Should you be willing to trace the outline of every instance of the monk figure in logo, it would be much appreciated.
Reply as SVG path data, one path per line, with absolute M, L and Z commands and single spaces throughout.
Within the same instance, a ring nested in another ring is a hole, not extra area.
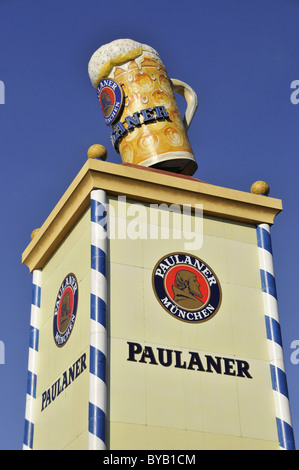
M 113 103 L 107 91 L 105 89 L 101 95 L 101 101 L 104 113 L 105 116 L 109 116 L 111 113 L 113 109 Z
M 70 299 L 69 294 L 70 293 L 66 292 L 62 300 L 61 312 L 59 320 L 60 324 L 59 332 L 64 333 L 66 330 L 70 321 Z
M 198 298 L 202 298 L 202 294 L 199 289 L 200 285 L 195 274 L 187 270 L 181 270 L 177 272 L 175 279 L 175 285 L 172 286 L 174 295 L 173 301 L 182 308 L 191 309 L 189 310 L 201 308 L 203 306 L 203 302 Z

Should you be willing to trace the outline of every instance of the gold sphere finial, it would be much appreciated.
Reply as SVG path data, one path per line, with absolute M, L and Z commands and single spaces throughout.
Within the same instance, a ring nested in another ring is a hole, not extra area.
M 107 158 L 107 152 L 106 148 L 102 145 L 98 144 L 94 144 L 88 149 L 87 154 L 88 158 L 93 159 L 98 158 L 105 161 Z
M 257 181 L 253 183 L 251 187 L 251 193 L 259 195 L 263 195 L 268 196 L 270 189 L 269 185 L 266 182 L 262 181 Z
M 33 239 L 39 230 L 39 228 L 38 228 L 34 230 L 33 230 L 31 234 L 31 240 L 33 240 Z

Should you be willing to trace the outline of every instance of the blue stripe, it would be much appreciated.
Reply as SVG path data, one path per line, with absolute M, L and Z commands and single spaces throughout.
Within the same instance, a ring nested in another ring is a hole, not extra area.
M 100 225 L 106 230 L 107 230 L 107 212 L 105 206 L 99 202 L 93 199 L 91 199 L 91 221 L 96 223 Z
M 103 352 L 92 346 L 90 346 L 90 372 L 105 382 L 106 375 L 105 371 L 106 367 L 106 358 Z
M 89 403 L 89 432 L 101 439 L 104 443 L 105 441 L 105 413 L 100 409 L 91 403 Z
M 276 285 L 275 278 L 268 272 L 262 269 L 260 269 L 261 280 L 262 288 L 263 292 L 265 292 L 271 295 L 276 299 L 277 299 Z
M 277 423 L 278 435 L 280 446 L 286 449 L 287 450 L 296 450 L 295 447 L 294 436 L 292 427 L 287 423 L 278 418 L 276 418 Z
M 27 372 L 27 394 L 35 398 L 36 398 L 36 391 L 37 375 L 32 372 L 29 369 Z
M 91 319 L 98 322 L 106 328 L 106 304 L 104 300 L 103 300 L 99 297 L 93 294 L 91 294 L 91 310 L 90 315 Z
M 272 388 L 276 391 L 282 394 L 287 398 L 289 399 L 286 375 L 281 369 L 272 365 L 270 365 L 272 384 Z
M 257 227 L 257 235 L 258 247 L 262 248 L 266 250 L 270 253 L 272 254 L 272 245 L 271 236 L 269 232 L 263 228 L 261 227 Z
M 34 424 L 29 421 L 26 418 L 25 420 L 24 439 L 24 444 L 28 447 L 32 449 L 33 447 L 33 442 L 34 428 Z
M 29 345 L 30 348 L 36 350 L 34 351 L 38 351 L 39 339 L 39 330 L 36 328 L 32 326 L 30 326 L 30 330 Z
M 265 318 L 266 323 L 267 339 L 268 339 L 275 342 L 281 346 L 282 348 L 282 341 L 281 328 L 279 322 L 278 322 L 274 319 L 266 315 Z
M 41 292 L 41 288 L 38 286 L 34 284 L 32 286 L 32 304 L 38 307 L 40 307 Z
M 105 252 L 98 247 L 91 245 L 91 268 L 96 270 L 106 276 L 106 256 Z

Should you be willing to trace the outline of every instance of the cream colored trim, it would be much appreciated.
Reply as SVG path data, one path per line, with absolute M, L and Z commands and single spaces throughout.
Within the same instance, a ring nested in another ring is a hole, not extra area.
M 24 252 L 22 256 L 22 263 L 28 266 L 31 272 L 35 269 L 42 269 L 45 264 L 69 232 L 90 205 L 90 193 L 92 189 L 99 188 L 114 196 L 123 195 L 130 199 L 150 203 L 187 204 L 194 208 L 196 204 L 203 204 L 204 214 L 255 225 L 262 223 L 273 224 L 275 216 L 283 209 L 281 200 L 212 185 L 200 181 L 193 178 L 134 165 L 109 163 L 89 158 Z

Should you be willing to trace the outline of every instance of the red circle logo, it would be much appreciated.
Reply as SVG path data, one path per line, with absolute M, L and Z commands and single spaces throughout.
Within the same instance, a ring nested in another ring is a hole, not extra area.
M 157 299 L 162 307 L 170 314 L 177 319 L 190 323 L 200 323 L 211 319 L 219 310 L 221 303 L 222 295 L 220 283 L 214 271 L 202 260 L 191 254 L 178 252 L 168 254 L 159 260 L 153 270 L 152 277 L 153 288 Z
M 55 304 L 53 324 L 53 333 L 55 342 L 58 347 L 62 347 L 67 341 L 71 334 L 74 324 L 77 312 L 78 296 L 78 285 L 76 277 L 70 273 L 65 278 L 60 287 Z
M 168 270 L 164 279 L 164 285 L 166 293 L 173 302 L 178 305 L 183 302 L 182 296 L 180 294 L 181 288 L 187 281 L 190 294 L 190 301 L 185 300 L 185 304 L 188 304 L 190 310 L 195 310 L 206 305 L 210 297 L 210 290 L 209 285 L 205 277 L 196 269 L 188 265 L 183 266 L 176 266 Z M 193 300 L 194 307 L 193 309 L 191 299 Z
M 69 286 L 68 286 L 63 293 L 59 305 L 57 320 L 57 325 L 59 332 L 63 334 L 66 330 L 70 322 L 74 304 L 74 293 L 71 287 Z

